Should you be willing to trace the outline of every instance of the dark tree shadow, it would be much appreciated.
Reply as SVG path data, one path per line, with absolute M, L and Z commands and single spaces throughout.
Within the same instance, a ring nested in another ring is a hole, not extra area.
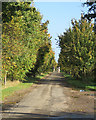
M 42 46 L 44 47 L 40 47 L 38 51 L 37 58 L 35 65 L 35 67 L 30 70 L 29 71 L 26 75 L 28 76 L 32 76 L 35 77 L 38 72 L 38 68 L 39 68 L 43 65 L 44 61 L 44 58 L 47 52 L 48 54 L 49 50 L 49 46 Z

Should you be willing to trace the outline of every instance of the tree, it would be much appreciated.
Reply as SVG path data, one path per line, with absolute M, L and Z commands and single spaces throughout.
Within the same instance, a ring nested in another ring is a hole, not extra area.
M 63 71 L 67 71 L 68 72 L 77 78 L 86 78 L 90 73 L 90 76 L 94 67 L 95 62 L 95 58 L 94 57 L 96 44 L 95 37 L 93 29 L 93 24 L 91 22 L 87 22 L 87 21 L 88 20 L 80 18 L 82 19 L 78 21 L 76 20 L 72 20 L 72 28 L 69 28 L 65 33 L 64 31 L 63 35 L 58 36 L 59 38 L 59 46 L 61 47 L 61 51 L 59 56 L 59 62 L 60 66 Z
M 90 7 L 88 11 L 88 14 L 85 14 L 84 17 L 85 18 L 89 19 L 87 20 L 91 20 L 91 19 L 96 17 L 96 11 L 95 13 L 96 9 L 96 3 L 95 5 L 96 1 L 94 2 L 87 2 L 82 4 L 84 5 L 88 5 L 86 6 Z
M 95 31 L 95 36 L 96 36 L 96 1 L 93 0 L 94 1 L 90 0 L 90 2 L 85 2 L 85 3 L 83 3 L 83 5 L 87 5 L 87 7 L 90 7 L 88 11 L 88 14 L 86 14 L 84 15 L 84 18 L 87 18 L 90 21 L 92 18 L 94 18 L 94 31 Z M 94 75 L 96 79 L 96 64 L 94 65 L 94 70 L 93 70 L 94 71 Z M 96 54 L 94 54 L 95 60 L 96 61 Z M 96 49 L 95 49 L 96 52 Z M 96 38 L 96 37 L 95 38 Z
M 3 9 L 3 19 L 2 40 L 3 45 L 2 46 L 3 50 L 2 57 L 2 75 L 3 79 L 7 71 L 7 77 L 11 80 L 15 80 L 19 79 L 20 80 L 24 80 L 25 77 L 28 72 L 32 69 L 36 70 L 33 74 L 35 75 L 40 68 L 44 63 L 44 61 L 46 56 L 47 55 L 43 53 L 49 53 L 50 52 L 45 49 L 51 49 L 51 38 L 48 33 L 47 24 L 48 26 L 49 21 L 44 22 L 46 23 L 41 23 L 42 17 L 39 11 L 37 11 L 35 7 L 30 7 L 30 2 L 13 2 L 7 3 L 9 2 L 4 2 L 2 3 Z M 39 57 L 37 56 L 40 55 Z M 43 54 L 43 57 L 42 55 Z

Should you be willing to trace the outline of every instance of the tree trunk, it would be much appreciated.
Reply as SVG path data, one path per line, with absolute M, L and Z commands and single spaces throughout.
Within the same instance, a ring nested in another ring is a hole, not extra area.
M 4 83 L 5 88 L 6 86 L 6 84 L 7 76 L 5 71 Z

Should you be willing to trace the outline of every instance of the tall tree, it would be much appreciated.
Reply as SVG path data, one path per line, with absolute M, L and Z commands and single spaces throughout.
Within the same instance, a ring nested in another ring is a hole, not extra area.
M 32 7 L 30 6 L 30 2 L 4 2 L 2 3 L 3 9 L 2 7 L 3 15 L 2 14 L 3 18 L 2 40 L 3 45 L 2 46 L 3 50 L 2 57 L 2 73 L 3 79 L 6 74 L 7 71 L 7 77 L 12 80 L 16 79 L 23 80 L 26 75 L 31 69 L 35 69 L 36 68 L 36 73 L 40 66 L 41 68 L 41 63 L 43 64 L 44 64 L 44 60 L 46 55 L 44 54 L 44 58 L 40 57 L 38 57 L 38 54 L 41 55 L 44 53 L 49 52 L 44 48 L 51 48 L 51 37 L 49 37 L 47 26 L 49 22 L 47 20 L 45 23 L 41 23 L 42 17 L 39 11 L 38 12 L 34 6 Z M 37 65 L 37 60 L 38 61 L 40 62 L 41 59 L 41 62 L 40 64 Z M 41 49 L 42 47 L 42 51 Z M 35 67 L 37 66 L 37 68 Z
M 95 58 L 94 57 L 96 44 L 95 37 L 93 29 L 93 24 L 90 22 L 86 22 L 88 21 L 81 18 L 82 19 L 78 21 L 76 20 L 72 20 L 72 30 L 70 27 L 63 35 L 59 36 L 59 46 L 61 47 L 61 51 L 59 61 L 60 67 L 61 65 L 62 70 L 65 70 L 72 74 L 74 76 L 79 78 L 86 77 L 87 77 L 88 74 L 91 74 L 94 67 L 95 62 Z
M 84 18 L 87 18 L 89 21 L 94 18 L 94 31 L 95 31 L 95 36 L 96 36 L 96 0 L 89 0 L 89 2 L 88 1 L 87 2 L 83 3 L 83 5 L 87 5 L 87 7 L 89 7 L 89 9 L 88 9 L 88 13 L 84 15 Z M 94 75 L 96 79 L 96 64 L 94 65 L 94 70 L 93 71 L 94 71 Z M 94 54 L 95 60 L 96 61 L 96 54 Z M 96 49 L 95 50 L 96 51 Z M 96 38 L 96 37 L 95 38 Z

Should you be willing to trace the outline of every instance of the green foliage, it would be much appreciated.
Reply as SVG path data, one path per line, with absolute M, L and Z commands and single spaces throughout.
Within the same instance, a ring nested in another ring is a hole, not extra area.
M 46 54 L 49 54 L 51 55 L 48 58 L 48 62 L 50 62 L 50 66 L 54 66 L 52 65 L 56 64 L 55 59 L 53 64 L 49 59 L 53 58 L 54 59 L 54 57 L 53 53 L 50 53 L 50 50 L 52 50 L 51 45 L 51 38 L 48 33 L 47 24 L 48 26 L 49 21 L 44 22 L 46 23 L 41 23 L 42 17 L 39 11 L 37 11 L 35 7 L 30 7 L 30 2 L 4 2 L 2 3 L 3 9 L 2 8 L 3 14 L 2 20 L 3 18 L 2 41 L 2 46 L 3 50 L 2 57 L 2 75 L 3 79 L 6 73 L 7 75 L 7 77 L 12 80 L 18 80 L 16 79 L 23 80 L 28 72 L 33 69 L 34 71 L 34 72 L 30 74 L 34 76 L 39 70 L 39 72 L 40 74 L 43 70 L 40 68 L 45 65 L 44 60 L 45 62 Z M 48 69 L 45 69 L 45 73 L 47 70 Z M 50 67 L 49 71 L 52 68 Z
M 86 90 L 95 90 L 96 92 L 96 86 L 86 86 Z
M 95 35 L 93 29 L 93 24 L 91 22 L 87 22 L 87 21 L 88 20 L 80 18 L 82 19 L 78 21 L 76 20 L 72 20 L 72 28 L 70 28 L 62 35 L 58 36 L 59 38 L 59 46 L 61 47 L 61 51 L 59 56 L 59 60 L 58 61 L 62 71 L 67 71 L 65 72 L 69 73 L 77 78 L 81 78 L 83 80 L 84 77 L 86 81 L 90 75 L 92 77 L 91 81 L 92 79 L 93 81 L 94 77 L 92 70 L 94 69 L 95 62 L 96 64 L 95 58 L 96 54 L 95 52 L 96 44 Z

